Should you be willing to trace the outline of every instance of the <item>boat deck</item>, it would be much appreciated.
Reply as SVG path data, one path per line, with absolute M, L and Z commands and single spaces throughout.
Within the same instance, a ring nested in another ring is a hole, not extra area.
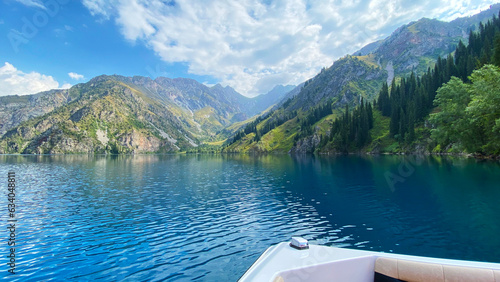
M 240 279 L 240 281 L 344 281 L 360 282 L 373 281 L 377 259 L 382 258 L 392 259 L 397 265 L 397 261 L 411 262 L 417 267 L 433 264 L 446 269 L 453 270 L 455 274 L 471 272 L 459 272 L 463 269 L 480 268 L 476 281 L 485 281 L 500 282 L 500 264 L 424 257 L 394 254 L 314 245 L 310 245 L 307 250 L 298 250 L 292 247 L 287 243 L 281 243 L 267 249 L 261 256 Z M 426 268 L 412 273 L 418 277 L 418 273 L 430 273 Z M 452 281 L 455 279 L 445 279 L 443 274 L 443 280 Z M 461 281 L 471 281 L 467 279 Z

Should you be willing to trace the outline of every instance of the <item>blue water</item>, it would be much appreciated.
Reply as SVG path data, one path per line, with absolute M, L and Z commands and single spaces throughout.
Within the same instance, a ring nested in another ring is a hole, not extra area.
M 458 259 L 500 262 L 500 166 L 498 162 L 478 161 L 471 159 L 430 157 L 426 158 L 387 156 L 368 157 L 350 156 L 326 157 L 302 156 L 171 156 L 145 155 L 135 156 L 0 156 L 1 224 L 7 227 L 7 171 L 16 171 L 17 190 L 16 275 L 7 273 L 8 232 L 2 233 L 0 275 L 19 281 L 62 280 L 114 280 L 147 281 L 170 280 L 233 281 L 238 279 L 266 248 L 273 244 L 288 240 L 293 235 L 302 235 L 313 243 L 351 248 Z

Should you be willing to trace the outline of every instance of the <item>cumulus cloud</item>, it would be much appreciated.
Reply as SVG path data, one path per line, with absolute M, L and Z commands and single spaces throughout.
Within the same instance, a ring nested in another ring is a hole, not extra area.
M 59 83 L 51 76 L 44 75 L 36 72 L 26 73 L 19 70 L 9 63 L 5 62 L 4 66 L 0 68 L 0 96 L 34 94 L 40 92 L 59 88 Z
M 69 72 L 68 74 L 70 78 L 76 80 L 80 80 L 84 79 L 84 76 L 80 74 L 72 72 Z
M 116 21 L 124 38 L 132 42 L 144 44 L 151 49 L 165 62 L 182 62 L 188 64 L 190 73 L 215 77 L 224 85 L 230 85 L 243 94 L 251 96 L 269 91 L 276 84 L 298 84 L 315 75 L 323 67 L 331 65 L 333 61 L 346 54 L 355 52 L 367 44 L 387 36 L 398 26 L 423 17 L 449 18 L 458 15 L 464 15 L 469 11 L 487 8 L 487 4 L 481 0 L 425 0 L 421 1 L 405 0 L 320 0 L 316 1 L 300 0 L 243 0 L 239 1 L 225 0 L 203 1 L 188 0 L 182 1 L 146 0 L 82 0 L 93 16 Z

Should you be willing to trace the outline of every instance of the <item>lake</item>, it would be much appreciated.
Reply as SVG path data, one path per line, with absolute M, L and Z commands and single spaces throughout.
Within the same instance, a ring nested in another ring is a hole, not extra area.
M 456 259 L 500 262 L 500 162 L 448 157 L 378 156 L 280 156 L 214 155 L 60 156 L 5 156 L 0 156 L 0 181 L 2 189 L 0 217 L 5 230 L 8 218 L 7 171 L 14 171 L 16 184 L 16 275 L 7 273 L 8 233 L 4 233 L 0 249 L 3 260 L 0 276 L 10 276 L 17 281 L 62 280 L 114 280 L 147 281 L 170 280 L 235 281 L 270 245 L 289 240 L 292 235 L 304 236 L 310 243 L 359 249 Z

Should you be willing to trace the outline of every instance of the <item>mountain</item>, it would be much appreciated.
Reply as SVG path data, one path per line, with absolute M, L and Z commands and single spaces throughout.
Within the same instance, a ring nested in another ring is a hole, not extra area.
M 101 76 L 93 79 L 87 83 L 74 86 L 68 90 L 68 94 L 73 100 L 44 115 L 33 118 L 12 129 L 5 133 L 0 142 L 0 150 L 4 153 L 61 153 L 125 152 L 174 151 L 193 142 L 194 137 L 185 131 L 181 121 L 175 118 L 173 111 L 166 109 L 166 105 L 144 94 L 137 88 L 125 83 L 116 77 Z
M 460 40 L 467 40 L 470 30 L 475 30 L 480 22 L 484 22 L 490 19 L 493 15 L 497 15 L 500 8 L 500 4 L 492 5 L 489 10 L 471 17 L 459 18 L 450 22 L 444 22 L 434 19 L 423 18 L 418 21 L 410 23 L 399 28 L 389 37 L 381 41 L 370 44 L 359 51 L 363 55 L 370 57 L 371 54 L 372 60 L 388 70 L 393 69 L 396 76 L 408 75 L 412 70 L 420 74 L 427 70 L 428 66 L 437 59 L 438 56 L 444 57 L 448 54 L 454 51 L 456 46 Z
M 260 95 L 255 98 L 255 106 L 252 108 L 253 112 L 259 113 L 267 109 L 271 105 L 273 105 L 279 102 L 296 88 L 296 86 L 290 85 L 282 86 L 284 85 L 277 85 L 271 90 L 267 93 L 263 95 Z
M 439 57 L 444 57 L 453 52 L 460 40 L 467 42 L 470 31 L 478 29 L 479 23 L 490 19 L 500 11 L 500 4 L 495 4 L 486 11 L 471 17 L 457 19 L 451 22 L 445 22 L 424 18 L 400 27 L 385 39 L 368 45 L 352 55 L 348 55 L 334 62 L 332 66 L 323 69 L 313 78 L 305 82 L 296 95 L 288 97 L 272 112 L 250 124 L 242 131 L 237 133 L 228 143 L 225 151 L 244 152 L 309 152 L 319 145 L 320 135 L 328 135 L 333 120 L 340 115 L 346 106 L 353 108 L 363 101 L 373 101 L 377 96 L 384 82 L 389 84 L 394 78 L 407 76 L 413 72 L 420 76 L 434 65 Z
M 240 106 L 239 111 L 244 114 L 248 117 L 252 117 L 263 112 L 271 106 L 281 101 L 286 94 L 296 87 L 292 85 L 277 85 L 271 90 L 268 93 L 262 94 L 252 98 L 249 98 L 241 95 L 229 86 L 223 87 L 219 84 L 212 87 L 212 89 L 219 92 L 224 93 L 224 99 L 229 99 L 232 104 L 236 104 Z
M 329 68 L 324 69 L 316 76 L 312 79 L 305 82 L 301 90 L 288 104 L 286 108 L 287 111 L 299 110 L 306 111 L 319 104 L 326 102 L 327 100 L 334 99 L 338 104 L 338 106 L 342 106 L 347 103 L 354 103 L 362 97 L 373 99 L 380 88 L 383 82 L 387 77 L 387 72 L 375 64 L 361 57 L 347 56 L 338 60 Z
M 377 50 L 381 47 L 391 49 L 390 45 L 403 45 L 408 44 L 405 41 L 393 42 L 397 34 L 403 33 L 403 36 L 397 36 L 401 39 L 405 37 L 411 41 L 418 40 L 427 44 L 428 42 L 420 40 L 423 39 L 422 35 L 415 36 L 423 30 L 426 34 L 426 38 L 432 40 L 431 45 L 436 46 L 436 42 L 442 41 L 440 42 L 444 44 L 438 47 L 438 49 L 449 49 L 445 46 L 448 44 L 447 40 L 443 41 L 442 40 L 448 37 L 461 38 L 467 38 L 469 35 L 469 30 L 476 30 L 477 26 L 480 22 L 486 23 L 494 14 L 497 15 L 500 8 L 500 4 L 493 4 L 488 10 L 469 17 L 458 18 L 448 23 L 433 19 L 423 18 L 421 20 L 412 22 L 397 29 L 390 37 L 371 43 L 354 53 L 360 56 L 365 56 L 378 51 L 384 53 L 382 50 Z M 429 53 L 424 52 L 420 55 L 428 55 Z M 428 46 L 421 46 L 427 49 Z M 399 53 L 393 53 L 397 55 Z
M 247 99 L 230 87 L 223 87 L 219 85 L 208 87 L 191 79 L 178 78 L 174 79 L 160 77 L 154 80 L 141 76 L 130 77 L 102 75 L 94 78 L 88 82 L 76 85 L 67 90 L 54 90 L 33 95 L 0 97 L 1 134 L 0 153 L 110 153 L 173 152 L 195 147 L 205 141 L 214 140 L 217 132 L 234 123 L 244 121 L 261 110 L 269 107 L 283 94 L 278 92 Z
M 140 91 L 148 96 L 158 100 L 174 109 L 178 119 L 187 127 L 186 130 L 190 132 L 200 141 L 210 141 L 213 136 L 219 131 L 232 123 L 245 120 L 250 117 L 245 111 L 246 108 L 239 102 L 249 98 L 246 98 L 229 87 L 224 88 L 219 85 L 214 87 L 210 88 L 192 79 L 180 78 L 173 79 L 162 77 L 157 78 L 153 80 L 149 78 L 141 77 L 125 77 L 115 76 L 115 78 L 138 87 Z
M 32 118 L 43 115 L 50 112 L 56 108 L 72 101 L 75 97 L 70 96 L 68 90 L 52 90 L 50 91 L 42 92 L 34 95 L 14 96 L 6 96 L 0 97 L 0 136 L 1 136 L 10 129 Z
M 294 95 L 294 93 L 298 87 L 291 85 L 284 86 L 282 85 L 277 85 L 271 90 L 267 93 L 258 96 L 253 98 L 247 98 L 242 102 L 245 106 L 248 111 L 249 115 L 254 117 L 241 122 L 236 122 L 230 126 L 229 126 L 218 132 L 215 139 L 221 140 L 225 140 L 230 137 L 236 132 L 246 125 L 254 120 L 257 114 L 263 114 L 271 110 L 272 106 L 276 107 L 286 99 L 290 95 Z
M 338 101 L 337 107 L 342 107 L 347 103 L 355 104 L 359 102 L 361 97 L 371 100 L 378 94 L 383 82 L 391 82 L 393 78 L 408 75 L 412 72 L 421 74 L 434 64 L 438 57 L 445 57 L 454 50 L 460 40 L 467 40 L 470 30 L 475 30 L 480 22 L 490 19 L 493 15 L 497 15 L 500 10 L 500 4 L 496 4 L 486 11 L 471 17 L 457 19 L 451 22 L 444 22 L 434 19 L 423 18 L 419 20 L 400 27 L 387 38 L 368 45 L 352 55 L 348 55 L 334 62 L 332 66 L 324 69 L 312 79 L 306 82 L 303 88 L 289 105 L 289 110 L 308 110 L 313 106 L 332 98 Z

